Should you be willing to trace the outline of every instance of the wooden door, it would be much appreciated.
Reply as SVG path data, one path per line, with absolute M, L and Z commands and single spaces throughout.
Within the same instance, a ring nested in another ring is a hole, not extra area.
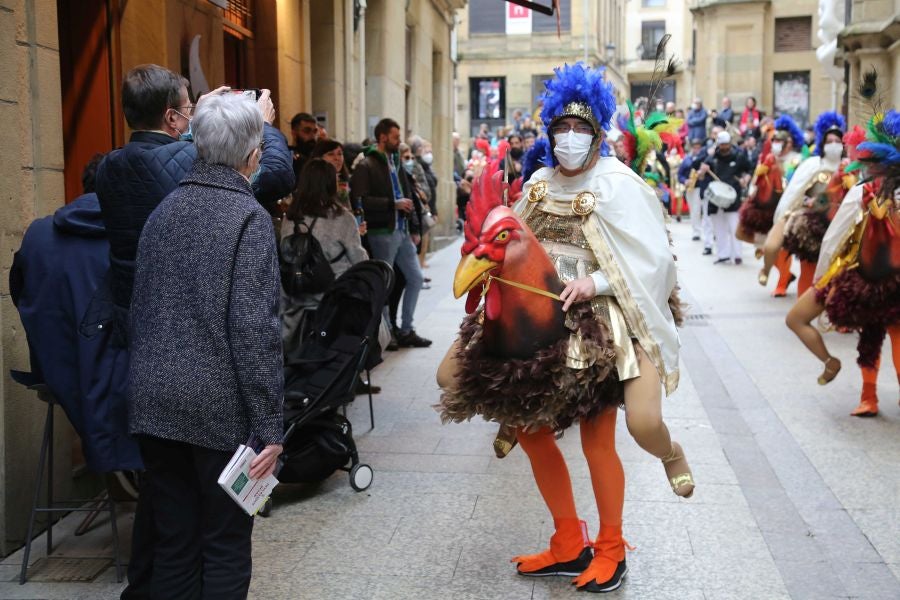
M 110 33 L 109 0 L 57 0 L 63 121 L 65 199 L 68 203 L 82 193 L 81 175 L 85 166 L 96 153 L 108 153 L 113 147 L 113 97 L 111 84 Z

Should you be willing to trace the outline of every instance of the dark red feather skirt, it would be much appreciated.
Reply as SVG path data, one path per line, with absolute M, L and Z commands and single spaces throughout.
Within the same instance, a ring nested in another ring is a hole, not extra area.
M 783 248 L 791 254 L 795 255 L 801 260 L 813 263 L 818 261 L 822 240 L 830 222 L 827 213 L 821 210 L 805 209 L 803 212 L 793 217 L 789 228 L 785 233 L 783 244 Z
M 616 407 L 624 403 L 623 386 L 619 381 L 615 365 L 616 355 L 611 332 L 607 324 L 595 315 L 589 304 L 576 309 L 575 321 L 582 335 L 586 351 L 596 358 L 595 364 L 585 369 L 572 369 L 566 365 L 567 337 L 539 351 L 530 359 L 501 358 L 488 355 L 480 336 L 470 345 L 473 337 L 482 329 L 475 316 L 466 316 L 461 326 L 457 356 L 459 372 L 455 388 L 444 392 L 437 407 L 444 422 L 464 422 L 476 416 L 510 426 L 532 428 L 550 427 L 555 430 L 564 430 L 580 419 L 593 417 L 608 407 Z
M 772 228 L 777 202 L 770 202 L 764 205 L 759 205 L 754 198 L 743 203 L 739 210 L 739 225 L 746 231 L 755 233 L 766 234 Z
M 874 367 L 880 354 L 886 327 L 900 323 L 900 274 L 894 274 L 876 282 L 864 279 L 857 269 L 849 269 L 839 274 L 824 288 L 815 290 L 817 299 L 823 305 L 830 321 L 835 327 L 857 330 L 860 334 L 857 363 L 862 367 Z

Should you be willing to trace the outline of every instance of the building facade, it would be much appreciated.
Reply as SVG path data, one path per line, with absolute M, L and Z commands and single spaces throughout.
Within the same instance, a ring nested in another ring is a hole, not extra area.
M 748 96 L 756 97 L 760 109 L 768 114 L 789 113 L 801 124 L 807 124 L 823 111 L 840 107 L 838 94 L 824 68 L 817 62 L 814 46 L 815 33 L 818 28 L 818 2 L 814 0 L 793 0 L 789 2 L 768 0 L 693 0 L 690 7 L 694 23 L 691 61 L 693 66 L 694 95 L 702 98 L 706 107 L 717 107 L 723 95 L 730 97 L 736 112 L 740 110 Z
M 464 141 L 472 137 L 483 122 L 493 129 L 510 124 L 516 110 L 539 117 L 538 97 L 543 91 L 543 82 L 552 77 L 554 68 L 563 64 L 583 61 L 591 65 L 606 65 L 608 79 L 613 83 L 621 102 L 628 96 L 628 85 L 624 72 L 626 0 L 606 0 L 602 2 L 575 0 L 560 0 L 559 36 L 556 15 L 548 16 L 513 4 L 488 0 L 470 0 L 467 7 L 459 12 L 458 37 L 459 60 L 457 78 L 457 127 Z M 540 3 L 549 6 L 549 0 Z
M 23 543 L 46 407 L 9 377 L 10 369 L 29 371 L 27 343 L 9 293 L 8 277 L 12 259 L 31 220 L 49 214 L 79 194 L 81 169 L 96 152 L 104 153 L 127 142 L 129 133 L 120 105 L 119 92 L 124 73 L 140 63 L 157 63 L 182 74 L 190 80 L 192 96 L 225 83 L 235 88 L 271 88 L 279 127 L 290 138 L 290 119 L 301 110 L 315 115 L 333 138 L 359 143 L 382 117 L 393 117 L 406 129 L 433 140 L 436 172 L 441 182 L 439 207 L 450 214 L 454 205 L 451 146 L 454 65 L 451 44 L 457 11 L 466 0 L 47 0 L 0 0 L 0 125 L 6 133 L 0 146 L 0 268 L 0 555 L 7 554 Z M 73 432 L 60 411 L 55 469 L 57 495 L 65 498 L 82 463 Z M 438 225 L 450 231 L 452 218 Z
M 877 71 L 881 102 L 887 108 L 900 108 L 900 0 L 846 0 L 846 25 L 838 36 L 838 53 L 837 64 L 844 66 L 849 84 L 846 97 L 847 110 L 851 124 L 863 124 L 871 115 L 871 107 L 858 96 L 854 88 L 863 73 L 873 68 Z
M 662 100 L 675 102 L 678 107 L 685 108 L 690 104 L 693 92 L 693 17 L 686 0 L 629 0 L 627 7 L 626 38 L 624 65 L 630 87 L 630 98 L 634 101 L 648 95 L 654 65 L 655 51 L 660 40 L 666 33 L 672 36 L 667 46 L 668 53 L 677 57 L 680 65 L 677 72 L 660 87 L 657 97 Z

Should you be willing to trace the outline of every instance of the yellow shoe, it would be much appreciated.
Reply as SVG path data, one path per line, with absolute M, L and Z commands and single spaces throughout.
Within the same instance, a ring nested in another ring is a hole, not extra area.
M 672 442 L 672 447 L 670 453 L 661 459 L 671 486 L 675 495 L 685 498 L 690 498 L 693 494 L 695 486 L 691 471 L 682 448 L 677 442 Z
M 831 382 L 837 376 L 841 369 L 841 364 L 840 360 L 834 357 L 829 357 L 825 362 L 825 367 L 823 373 L 818 377 L 817 381 L 819 385 L 825 385 Z

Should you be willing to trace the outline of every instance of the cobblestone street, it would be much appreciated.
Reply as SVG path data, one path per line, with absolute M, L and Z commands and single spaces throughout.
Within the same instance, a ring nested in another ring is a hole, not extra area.
M 900 597 L 900 409 L 892 368 L 883 368 L 879 381 L 882 415 L 871 420 L 848 417 L 858 400 L 861 379 L 854 364 L 856 336 L 830 333 L 827 339 L 845 369 L 827 388 L 815 384 L 821 367 L 784 325 L 784 317 L 795 296 L 775 300 L 755 282 L 758 264 L 745 244 L 743 265 L 713 265 L 685 223 L 672 225 L 683 293 L 691 311 L 682 336 L 682 375 L 679 390 L 664 402 L 664 413 L 674 438 L 684 446 L 698 484 L 693 498 L 684 501 L 671 494 L 660 462 L 638 448 L 619 419 L 618 446 L 627 472 L 624 537 L 637 548 L 628 554 L 629 574 L 621 590 L 608 597 L 681 600 L 861 598 L 887 600 Z M 369 430 L 368 405 L 361 396 L 349 410 L 362 460 L 374 467 L 374 484 L 363 493 L 354 492 L 341 471 L 316 488 L 291 486 L 279 489 L 270 518 L 257 518 L 254 535 L 252 599 L 564 599 L 577 593 L 566 578 L 528 579 L 516 575 L 510 556 L 543 550 L 552 531 L 552 521 L 537 491 L 524 453 L 518 447 L 504 460 L 495 459 L 491 445 L 497 426 L 483 422 L 443 426 L 432 406 L 440 396 L 434 380 L 435 368 L 455 335 L 464 304 L 452 298 L 450 284 L 458 256 L 458 243 L 433 255 L 427 273 L 434 285 L 420 296 L 416 330 L 434 341 L 433 347 L 389 353 L 372 377 L 384 389 L 375 399 L 375 429 Z M 0 598 L 118 598 L 113 568 L 91 583 L 16 583 L 21 551 L 0 565 Z M 569 430 L 560 442 L 571 468 L 579 510 L 595 536 L 597 524 L 596 508 L 577 433 Z M 108 554 L 108 526 L 99 526 L 85 539 L 60 536 L 56 544 L 65 555 L 94 556 Z M 129 531 L 131 513 L 122 516 L 120 531 Z M 37 540 L 35 560 L 43 545 Z

